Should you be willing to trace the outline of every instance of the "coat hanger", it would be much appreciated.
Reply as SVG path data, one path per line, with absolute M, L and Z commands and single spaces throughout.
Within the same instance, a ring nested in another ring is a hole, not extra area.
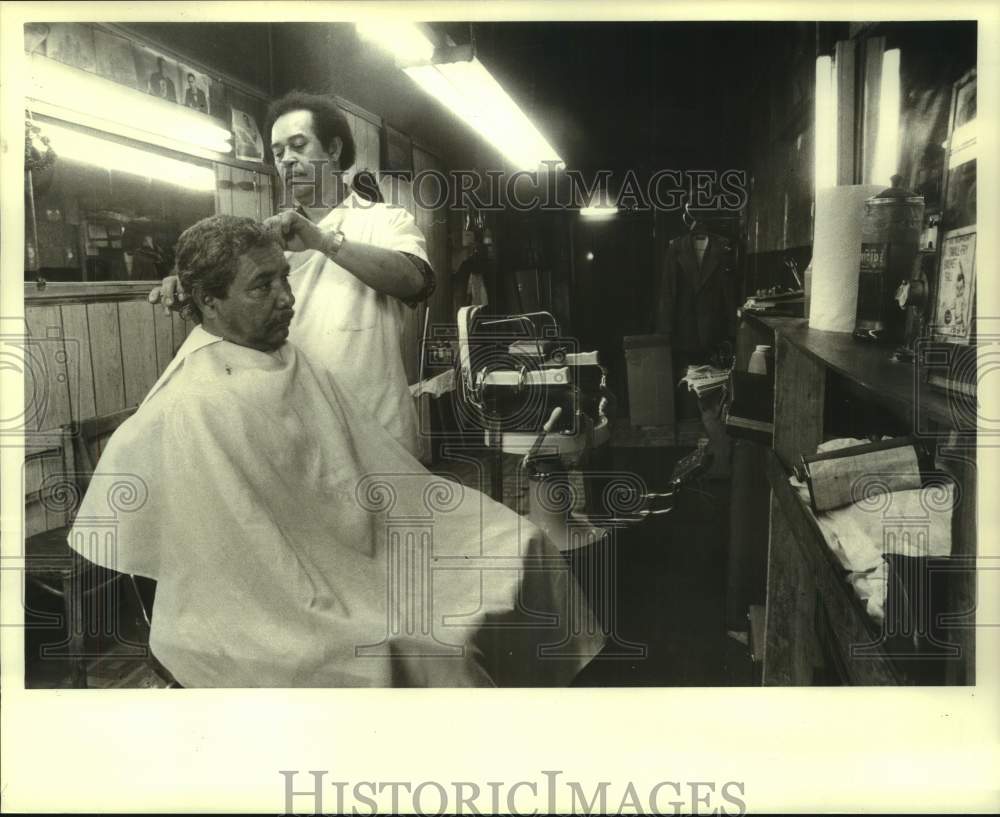
M 683 221 L 688 228 L 692 237 L 701 239 L 708 238 L 709 234 L 703 229 L 699 229 L 699 223 L 690 209 L 690 202 L 686 202 L 684 206 L 684 212 L 682 218 Z

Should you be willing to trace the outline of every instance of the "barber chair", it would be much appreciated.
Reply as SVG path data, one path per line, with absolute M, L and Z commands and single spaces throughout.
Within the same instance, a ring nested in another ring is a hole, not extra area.
M 491 492 L 498 501 L 502 500 L 503 454 L 523 456 L 536 447 L 535 456 L 555 457 L 566 468 L 584 467 L 590 453 L 609 442 L 614 399 L 606 384 L 606 370 L 599 364 L 596 352 L 578 351 L 574 339 L 561 336 L 557 322 L 548 311 L 508 316 L 483 316 L 480 307 L 466 307 L 458 311 L 458 355 L 455 379 L 456 413 L 460 427 L 468 433 L 481 435 L 482 443 L 494 454 L 491 472 Z M 543 440 L 537 442 L 543 425 L 547 430 Z
M 27 586 L 35 599 L 60 607 L 61 616 L 26 607 L 31 643 L 40 639 L 48 642 L 41 646 L 41 658 L 70 663 L 70 686 L 84 689 L 94 684 L 93 672 L 100 666 L 103 673 L 131 672 L 141 665 L 151 670 L 158 686 L 176 687 L 176 683 L 147 649 L 154 581 L 102 568 L 85 560 L 69 547 L 67 540 L 77 501 L 85 494 L 103 445 L 114 430 L 135 410 L 127 410 L 73 424 L 51 434 L 51 439 L 36 439 L 25 449 L 26 519 L 25 565 Z M 44 637 L 47 629 L 64 629 L 63 640 L 51 644 Z M 132 624 L 122 612 L 135 614 Z M 150 683 L 150 673 L 142 673 L 146 683 Z
M 563 337 L 553 316 L 545 311 L 511 316 L 482 316 L 479 307 L 465 307 L 458 312 L 458 359 L 454 377 L 456 414 L 467 433 L 478 435 L 491 454 L 491 494 L 499 501 L 503 500 L 504 455 L 518 455 L 514 489 L 528 491 L 527 514 L 564 556 L 576 576 L 587 603 L 606 639 L 605 655 L 639 656 L 643 648 L 618 634 L 615 618 L 616 594 L 625 590 L 618 586 L 617 569 L 622 543 L 630 540 L 634 529 L 671 512 L 676 491 L 700 470 L 703 457 L 684 463 L 664 490 L 651 491 L 637 475 L 601 467 L 607 456 L 616 401 L 607 386 L 607 373 L 598 360 L 597 352 L 579 350 L 572 338 Z

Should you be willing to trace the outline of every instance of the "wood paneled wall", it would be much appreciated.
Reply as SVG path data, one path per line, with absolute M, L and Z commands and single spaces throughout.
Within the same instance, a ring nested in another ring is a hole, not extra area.
M 355 171 L 366 170 L 377 172 L 380 168 L 380 130 L 379 125 L 353 112 L 344 110 L 355 144 L 356 156 L 354 166 Z
M 25 427 L 29 432 L 54 431 L 71 422 L 109 414 L 139 404 L 169 362 L 193 326 L 177 315 L 166 316 L 143 298 L 139 300 L 97 301 L 51 305 L 28 304 L 24 310 L 27 330 L 25 377 Z

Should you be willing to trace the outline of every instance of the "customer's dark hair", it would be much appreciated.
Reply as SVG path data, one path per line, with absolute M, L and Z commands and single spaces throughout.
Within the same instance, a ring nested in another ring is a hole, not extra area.
M 197 304 L 196 294 L 203 293 L 224 299 L 236 275 L 239 258 L 251 249 L 278 244 L 275 236 L 262 225 L 250 218 L 227 215 L 216 215 L 201 220 L 185 230 L 181 235 L 176 246 L 176 271 L 182 288 L 189 296 L 185 303 L 185 315 L 200 323 L 202 316 Z
M 354 165 L 356 154 L 355 143 L 346 117 L 334 100 L 330 97 L 298 90 L 292 90 L 270 104 L 266 119 L 266 133 L 270 144 L 269 136 L 276 120 L 281 116 L 292 111 L 307 110 L 312 113 L 314 130 L 322 146 L 327 150 L 333 137 L 339 137 L 342 143 L 339 164 L 341 170 L 346 170 Z

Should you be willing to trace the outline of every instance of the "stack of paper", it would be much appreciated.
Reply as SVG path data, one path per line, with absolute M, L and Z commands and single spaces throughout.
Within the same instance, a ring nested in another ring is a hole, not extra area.
M 724 387 L 729 377 L 729 370 L 714 367 L 707 365 L 689 366 L 686 374 L 680 383 L 687 383 L 689 390 L 694 392 L 699 396 Z

